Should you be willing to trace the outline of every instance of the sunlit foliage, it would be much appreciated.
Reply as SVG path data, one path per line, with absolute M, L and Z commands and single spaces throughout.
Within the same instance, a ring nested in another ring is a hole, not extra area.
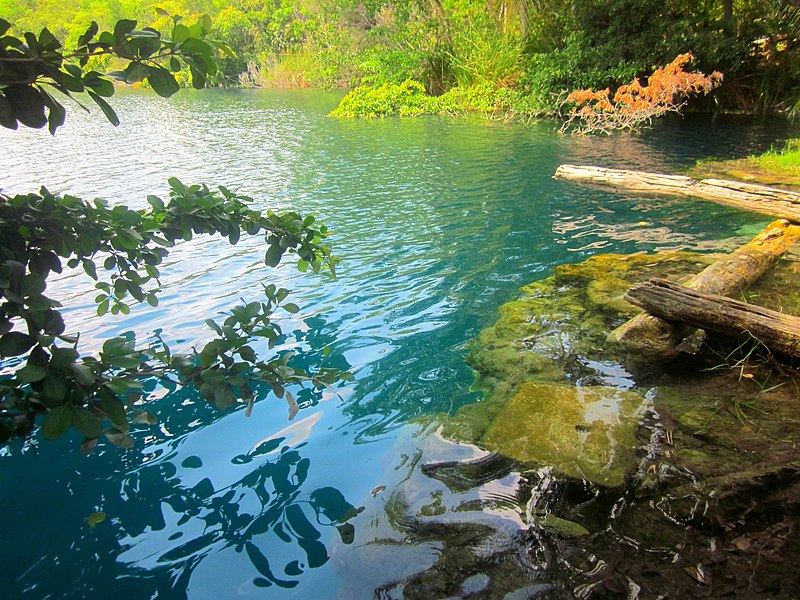
M 629 84 L 618 87 L 612 97 L 608 88 L 599 91 L 588 89 L 572 91 L 566 98 L 565 103 L 570 107 L 562 131 L 570 130 L 576 133 L 610 133 L 616 130 L 634 130 L 651 123 L 653 119 L 669 112 L 679 112 L 691 95 L 707 94 L 720 85 L 723 78 L 722 74 L 715 71 L 708 76 L 698 71 L 688 72 L 683 69 L 694 58 L 690 52 L 678 56 L 669 64 L 654 71 L 647 79 L 647 84 L 643 86 L 638 78 Z

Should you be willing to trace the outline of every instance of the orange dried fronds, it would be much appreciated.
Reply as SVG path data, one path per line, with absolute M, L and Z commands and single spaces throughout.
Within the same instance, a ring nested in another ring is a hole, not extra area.
M 657 116 L 667 112 L 679 110 L 684 99 L 691 94 L 708 93 L 720 85 L 723 75 L 716 71 L 709 75 L 698 72 L 686 72 L 683 67 L 693 60 L 693 55 L 689 52 L 678 56 L 669 64 L 657 69 L 648 77 L 646 86 L 642 85 L 639 79 L 634 78 L 630 84 L 621 86 L 615 91 L 612 101 L 609 89 L 597 91 L 590 89 L 573 91 L 567 97 L 565 102 L 573 105 L 569 113 L 569 117 L 562 130 L 570 127 L 573 122 L 579 122 L 575 129 L 579 132 L 603 131 L 607 133 L 614 129 L 633 129 Z

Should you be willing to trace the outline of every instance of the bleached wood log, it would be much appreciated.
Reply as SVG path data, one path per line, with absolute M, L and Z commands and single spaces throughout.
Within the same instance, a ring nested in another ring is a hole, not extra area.
M 772 223 L 749 242 L 705 269 L 683 284 L 688 288 L 706 293 L 720 295 L 729 295 L 748 287 L 766 272 L 800 237 L 800 226 L 792 224 L 785 220 L 779 220 Z M 667 357 L 677 355 L 676 345 L 689 333 L 686 327 L 677 327 L 673 324 L 648 313 L 641 313 L 610 333 L 609 338 L 620 343 L 630 350 Z
M 652 279 L 647 282 L 635 285 L 625 295 L 626 300 L 645 309 L 649 313 L 670 321 L 740 339 L 756 339 L 772 351 L 794 357 L 800 357 L 800 318 L 718 295 L 703 293 L 664 279 Z
M 560 165 L 555 172 L 555 178 L 568 180 L 595 187 L 608 188 L 623 192 L 638 192 L 652 194 L 700 198 L 749 211 L 789 220 L 800 223 L 800 194 L 767 186 L 716 179 L 706 179 L 697 181 L 687 176 L 669 175 L 630 170 L 612 169 L 593 166 Z

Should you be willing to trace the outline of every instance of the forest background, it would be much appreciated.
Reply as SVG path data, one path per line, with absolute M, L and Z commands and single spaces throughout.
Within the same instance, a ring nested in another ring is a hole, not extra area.
M 695 56 L 693 67 L 708 72 L 716 69 L 724 74 L 724 84 L 715 95 L 694 100 L 700 107 L 752 112 L 777 110 L 800 113 L 800 0 L 296 0 L 75 0 L 0 0 L 0 14 L 19 31 L 37 31 L 46 26 L 70 48 L 93 19 L 106 28 L 121 18 L 138 19 L 140 28 L 146 25 L 168 32 L 173 24 L 168 15 L 181 15 L 189 22 L 205 13 L 213 18 L 216 37 L 236 53 L 221 59 L 221 68 L 212 84 L 225 86 L 357 88 L 363 113 L 384 114 L 398 109 L 411 113 L 422 95 L 439 97 L 438 111 L 477 110 L 532 116 L 557 112 L 567 90 L 614 87 L 650 73 L 686 51 Z

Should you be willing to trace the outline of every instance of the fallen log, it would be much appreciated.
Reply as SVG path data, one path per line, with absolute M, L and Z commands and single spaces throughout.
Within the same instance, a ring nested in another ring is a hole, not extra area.
M 772 223 L 758 234 L 752 240 L 729 255 L 711 265 L 684 283 L 687 288 L 710 294 L 729 295 L 748 287 L 760 277 L 800 238 L 800 226 L 792 224 L 785 220 L 779 220 Z M 686 327 L 677 327 L 671 323 L 647 313 L 641 313 L 610 333 L 609 338 L 632 350 L 669 357 L 677 354 L 676 347 L 689 332 Z
M 593 166 L 561 165 L 557 169 L 553 177 L 573 181 L 595 187 L 608 188 L 623 192 L 638 192 L 652 194 L 702 198 L 718 203 L 800 223 L 800 194 L 767 186 L 716 179 L 706 179 L 697 181 L 687 176 L 667 175 L 629 170 L 611 169 Z
M 635 285 L 625 294 L 625 299 L 653 314 L 671 321 L 740 339 L 755 339 L 773 351 L 793 357 L 800 357 L 800 318 L 788 315 L 719 295 L 703 293 L 664 279 L 652 279 L 648 282 Z

